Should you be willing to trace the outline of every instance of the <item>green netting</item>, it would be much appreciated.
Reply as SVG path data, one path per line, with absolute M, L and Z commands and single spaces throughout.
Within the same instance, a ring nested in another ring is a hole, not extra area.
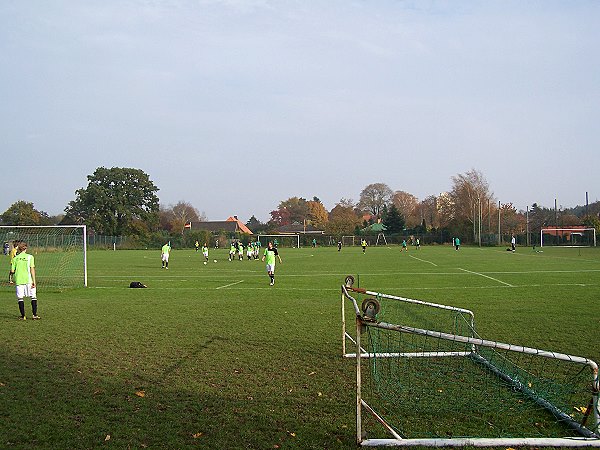
M 402 437 L 414 439 L 441 438 L 549 438 L 578 436 L 570 421 L 582 423 L 593 394 L 591 368 L 585 364 L 495 348 L 490 348 L 433 336 L 379 328 L 367 323 L 366 330 L 361 337 L 361 346 L 371 356 L 363 360 L 363 369 L 362 398 Z M 440 309 L 376 297 L 382 306 L 377 321 L 479 339 L 469 316 L 461 312 Z M 366 430 L 380 436 L 384 431 L 380 424 L 368 414 L 362 419 Z M 594 418 L 588 417 L 588 422 L 592 429 Z

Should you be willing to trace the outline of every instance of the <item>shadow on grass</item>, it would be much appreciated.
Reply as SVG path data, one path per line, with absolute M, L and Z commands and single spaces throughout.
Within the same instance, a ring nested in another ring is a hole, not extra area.
M 217 448 L 353 448 L 352 431 L 338 425 L 340 420 L 333 411 L 319 415 L 320 409 L 328 409 L 324 399 L 312 402 L 297 394 L 283 395 L 276 384 L 256 388 L 238 387 L 237 372 L 225 375 L 206 370 L 190 377 L 190 370 L 178 371 L 204 349 L 198 348 L 194 355 L 189 354 L 162 368 L 157 368 L 157 377 L 136 375 L 136 371 L 89 368 L 75 358 L 53 355 L 33 357 L 24 353 L 8 353 L 5 349 L 0 350 L 0 440 L 0 448 L 93 448 L 108 445 L 119 448 L 184 448 L 188 447 Z M 204 346 L 219 345 L 215 339 L 209 339 Z

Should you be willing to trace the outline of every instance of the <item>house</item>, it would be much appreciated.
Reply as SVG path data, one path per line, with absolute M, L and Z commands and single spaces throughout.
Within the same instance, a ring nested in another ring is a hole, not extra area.
M 187 229 L 195 230 L 208 231 L 214 233 L 224 232 L 235 233 L 253 234 L 249 228 L 234 215 L 223 221 L 215 221 L 189 222 L 186 226 Z

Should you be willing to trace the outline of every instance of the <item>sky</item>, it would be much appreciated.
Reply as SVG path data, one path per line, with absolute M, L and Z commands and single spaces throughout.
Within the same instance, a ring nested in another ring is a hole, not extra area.
M 600 1 L 536 1 L 268 0 L 4 0 L 0 2 L 0 147 L 6 182 L 0 193 L 0 213 L 20 199 L 51 215 L 62 213 L 97 167 L 130 167 L 144 170 L 157 187 L 161 206 L 187 201 L 213 221 L 236 215 L 245 222 L 253 215 L 265 222 L 280 202 L 294 196 L 320 199 L 329 210 L 342 198 L 358 200 L 364 186 L 380 182 L 422 198 L 452 189 L 452 177 L 475 168 L 485 176 L 496 199 L 523 209 L 535 202 L 546 207 L 571 207 L 600 199 L 600 123 Z

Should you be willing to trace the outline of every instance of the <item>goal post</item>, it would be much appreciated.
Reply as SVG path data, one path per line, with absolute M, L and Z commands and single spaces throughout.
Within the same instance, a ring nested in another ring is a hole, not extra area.
M 360 446 L 511 447 L 525 446 L 548 447 L 600 447 L 599 365 L 587 358 L 482 338 L 475 330 L 473 313 L 460 308 L 389 295 L 352 286 L 353 277 L 349 276 L 341 287 L 342 322 L 355 318 L 355 329 L 343 330 L 343 356 L 355 359 L 356 381 L 356 440 Z M 352 341 L 356 353 L 346 352 L 345 340 Z M 343 303 L 352 305 L 345 313 Z
M 592 227 L 582 227 L 560 228 L 555 227 L 547 228 L 549 227 L 540 229 L 540 247 L 552 245 L 562 247 L 597 247 L 596 234 L 596 229 Z
M 2 225 L 0 229 L 0 239 L 6 248 L 10 249 L 19 241 L 25 241 L 28 245 L 27 252 L 35 256 L 36 270 L 36 282 L 41 287 L 62 288 L 88 286 L 87 269 L 87 229 L 85 225 L 28 226 L 10 226 Z
M 287 247 L 300 248 L 300 234 L 261 234 L 257 235 L 257 239 L 261 244 L 262 247 L 266 246 L 269 241 L 273 241 L 274 245 L 276 240 L 278 246 Z

